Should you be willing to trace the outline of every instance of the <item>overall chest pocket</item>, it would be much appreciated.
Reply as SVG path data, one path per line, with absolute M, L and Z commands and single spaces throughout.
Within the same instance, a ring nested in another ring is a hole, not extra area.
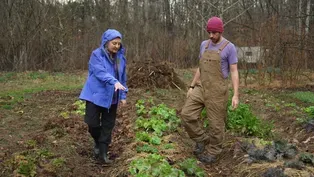
M 220 61 L 218 60 L 213 60 L 209 58 L 204 58 L 202 59 L 201 59 L 200 63 L 200 67 L 201 73 L 202 71 L 205 75 L 206 73 L 209 74 L 213 74 L 215 75 L 220 73 L 221 68 Z

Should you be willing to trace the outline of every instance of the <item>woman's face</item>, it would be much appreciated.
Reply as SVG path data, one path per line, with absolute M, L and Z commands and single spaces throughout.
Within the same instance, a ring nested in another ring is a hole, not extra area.
M 110 53 L 115 54 L 117 53 L 121 46 L 121 40 L 120 38 L 116 38 L 108 42 L 107 48 Z

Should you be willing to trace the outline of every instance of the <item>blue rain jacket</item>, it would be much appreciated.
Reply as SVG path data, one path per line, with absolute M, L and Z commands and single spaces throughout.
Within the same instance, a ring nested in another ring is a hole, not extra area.
M 113 29 L 109 29 L 105 31 L 102 37 L 100 47 L 93 51 L 90 58 L 89 63 L 89 67 L 87 80 L 82 90 L 79 99 L 89 101 L 99 106 L 110 109 L 114 93 L 114 83 L 120 82 L 123 86 L 127 88 L 126 84 L 127 80 L 126 71 L 126 59 L 124 54 L 125 50 L 122 46 L 117 53 L 116 57 L 116 61 L 118 65 L 118 79 L 115 78 L 115 72 L 114 68 L 115 66 L 112 60 L 111 60 L 107 51 L 104 47 L 107 42 L 112 40 L 118 37 L 122 39 L 121 33 Z M 118 102 L 126 99 L 127 90 L 123 91 L 119 89 L 119 94 Z

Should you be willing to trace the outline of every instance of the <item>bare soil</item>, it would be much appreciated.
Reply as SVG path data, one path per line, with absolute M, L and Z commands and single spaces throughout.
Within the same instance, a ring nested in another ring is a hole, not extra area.
M 135 104 L 138 99 L 144 99 L 153 98 L 156 103 L 164 103 L 177 110 L 179 116 L 180 111 L 184 103 L 185 97 L 185 89 L 180 90 L 171 83 L 173 82 L 182 89 L 187 84 L 181 83 L 179 77 L 174 75 L 172 70 L 160 71 L 158 67 L 151 68 L 144 72 L 144 74 L 140 72 L 140 68 L 144 69 L 144 66 L 137 66 L 131 71 L 130 84 L 131 87 L 129 93 L 127 106 L 119 108 L 117 120 L 113 135 L 113 142 L 110 147 L 110 157 L 114 160 L 114 164 L 110 166 L 103 166 L 93 159 L 92 150 L 93 146 L 93 142 L 88 133 L 87 128 L 83 121 L 82 117 L 74 114 L 65 120 L 59 113 L 73 110 L 73 104 L 78 98 L 80 90 L 66 91 L 46 91 L 30 95 L 30 97 L 19 103 L 11 110 L 1 109 L 0 116 L 1 121 L 0 128 L 1 132 L 0 137 L 0 144 L 1 176 L 17 176 L 13 165 L 8 165 L 14 156 L 19 153 L 36 149 L 46 148 L 53 152 L 56 156 L 65 157 L 66 163 L 59 169 L 55 170 L 51 170 L 44 164 L 38 165 L 37 176 L 103 176 L 107 177 L 124 176 L 130 176 L 128 172 L 128 166 L 132 159 L 137 155 L 134 140 L 135 134 L 133 129 L 136 116 Z M 251 104 L 254 111 L 259 117 L 267 121 L 274 121 L 275 128 L 274 132 L 277 139 L 285 139 L 292 143 L 296 144 L 300 151 L 314 153 L 314 139 L 309 139 L 314 136 L 314 132 L 306 132 L 302 126 L 296 122 L 296 114 L 290 114 L 291 108 L 283 108 L 277 111 L 272 107 L 267 106 L 267 100 L 272 102 L 281 104 L 293 102 L 301 106 L 309 106 L 309 104 L 305 104 L 294 99 L 281 96 L 281 93 L 292 91 L 288 89 L 255 89 L 256 93 L 246 92 L 247 88 L 242 87 L 241 92 L 241 102 L 245 102 Z M 224 177 L 237 176 L 244 173 L 239 173 L 240 168 L 244 167 L 250 167 L 250 165 L 245 163 L 245 154 L 238 145 L 243 137 L 239 137 L 228 132 L 224 146 L 224 151 L 215 164 L 211 165 L 198 164 L 207 172 L 208 176 L 220 176 Z M 193 156 L 194 142 L 189 139 L 182 126 L 176 133 L 169 135 L 169 141 L 174 142 L 178 144 L 176 150 L 168 155 L 169 160 L 174 163 Z M 36 147 L 31 147 L 26 143 L 30 140 L 36 140 Z M 252 175 L 257 172 L 253 170 L 243 176 L 257 176 L 262 174 Z M 155 80 L 166 77 L 160 84 Z M 169 90 L 156 89 L 152 89 L 151 84 L 156 88 L 166 88 Z M 301 90 L 304 88 L 294 88 L 294 90 Z M 269 168 L 275 164 L 269 163 Z

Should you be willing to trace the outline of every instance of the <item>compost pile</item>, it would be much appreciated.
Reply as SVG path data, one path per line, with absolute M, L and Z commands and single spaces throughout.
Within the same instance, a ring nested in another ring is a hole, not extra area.
M 163 62 L 165 63 L 156 62 L 152 60 L 143 60 L 145 61 L 130 63 L 128 67 L 128 87 L 131 88 L 160 88 L 164 89 L 175 88 L 180 90 L 185 88 L 186 87 L 184 83 L 178 76 L 175 72 L 173 68 L 167 63 Z

